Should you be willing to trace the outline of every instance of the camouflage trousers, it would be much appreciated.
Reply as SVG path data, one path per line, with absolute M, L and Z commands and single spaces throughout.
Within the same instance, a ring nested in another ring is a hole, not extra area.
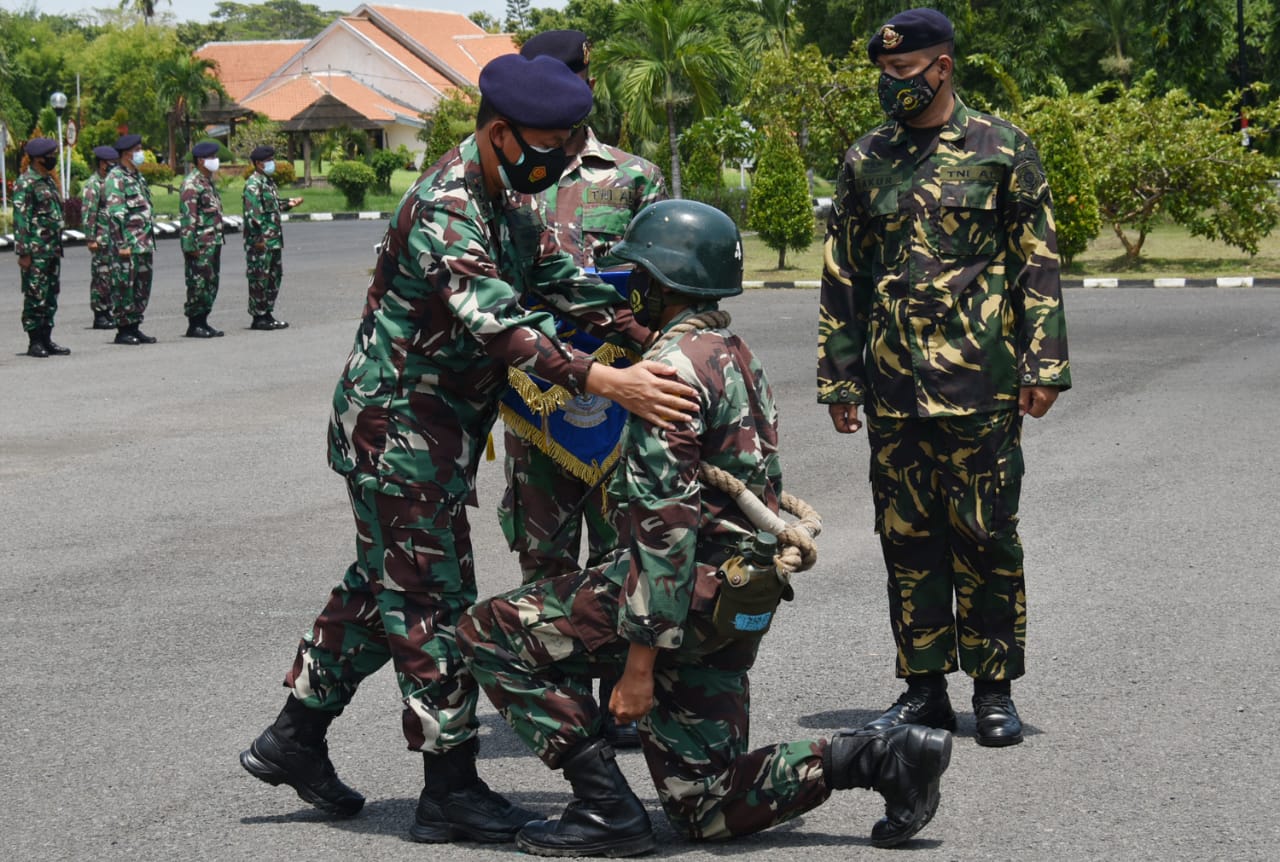
M 284 682 L 306 706 L 334 712 L 346 707 L 363 680 L 391 660 L 404 703 L 403 732 L 410 749 L 438 753 L 455 747 L 475 735 L 478 688 L 459 655 L 453 629 L 462 612 L 476 599 L 474 560 L 465 508 L 384 495 L 353 485 L 348 485 L 356 527 L 356 559 L 298 646 L 297 657 Z
M 91 280 L 90 287 L 90 300 L 91 310 L 96 314 L 113 314 L 113 308 L 111 288 L 112 282 L 112 266 L 115 255 L 109 250 L 101 249 L 92 254 L 90 269 Z
M 260 251 L 249 245 L 246 249 L 246 274 L 248 282 L 248 313 L 255 317 L 271 313 L 274 308 L 283 277 L 281 249 L 269 249 Z
M 757 832 L 793 818 L 823 803 L 831 795 L 822 770 L 826 740 L 798 741 L 749 750 L 749 669 L 755 658 L 755 646 L 732 644 L 707 656 L 665 652 L 655 668 L 654 707 L 639 723 L 641 742 L 650 775 L 662 805 L 674 828 L 693 840 L 720 839 Z M 629 553 L 619 550 L 594 568 L 528 584 L 475 605 L 458 624 L 456 638 L 474 677 L 519 736 L 550 768 L 558 768 L 566 755 L 601 732 L 601 716 L 591 692 L 592 677 L 620 674 L 630 646 L 616 634 L 620 591 L 630 565 Z
M 1023 464 L 1020 442 L 1022 420 L 1015 409 L 971 416 L 906 420 L 878 417 L 869 410 L 867 423 L 871 453 L 871 480 L 879 535 L 887 570 L 891 622 L 897 647 L 897 677 L 952 671 L 958 667 L 977 680 L 1014 680 L 1025 673 L 1026 604 L 1022 548 L 1016 528 Z
M 127 258 L 115 257 L 112 266 L 112 284 L 113 316 L 117 326 L 122 327 L 140 324 L 143 320 L 151 292 L 153 272 L 153 252 L 135 253 Z
M 586 566 L 594 566 L 618 546 L 618 532 L 612 524 L 604 486 L 593 490 L 590 484 L 567 471 L 548 454 L 508 429 L 505 436 L 505 469 L 508 487 L 498 509 L 499 521 L 510 548 L 518 553 L 524 582 L 575 572 L 583 567 L 578 561 L 584 522 L 588 545 Z M 594 495 L 581 512 L 561 529 L 562 523 L 569 521 L 571 511 L 588 494 Z
M 22 328 L 28 332 L 45 327 L 52 327 L 57 309 L 60 290 L 60 280 L 61 258 L 57 256 L 32 257 L 30 266 L 21 272 L 21 286 L 23 295 Z
M 217 296 L 220 276 L 221 246 L 217 245 L 190 255 L 184 255 L 184 267 L 187 292 L 184 307 L 184 315 L 189 318 L 210 313 Z

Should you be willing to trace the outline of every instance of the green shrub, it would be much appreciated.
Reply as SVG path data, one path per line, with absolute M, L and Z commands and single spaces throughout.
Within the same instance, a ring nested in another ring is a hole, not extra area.
M 376 176 L 375 191 L 384 194 L 391 194 L 391 179 L 394 171 L 401 168 L 404 162 L 403 156 L 398 152 L 384 149 L 372 151 L 366 160 Z
M 291 185 L 297 181 L 296 171 L 292 162 L 287 159 L 282 160 L 277 158 L 275 172 L 272 177 L 279 186 Z
M 378 180 L 373 168 L 363 162 L 348 160 L 338 162 L 330 167 L 327 176 L 328 183 L 343 193 L 348 208 L 354 210 L 360 209 L 364 203 L 366 193 Z
M 786 250 L 803 251 L 814 242 L 814 217 L 803 158 L 789 129 L 779 126 L 769 128 L 752 187 L 749 205 L 749 226 L 756 230 L 764 244 L 779 253 L 778 270 L 785 266 Z
M 711 186 L 698 185 L 687 186 L 682 190 L 685 198 L 708 204 L 726 213 L 742 231 L 747 229 L 748 190 L 718 184 Z
M 145 161 L 139 168 L 139 172 L 150 185 L 158 185 L 171 184 L 174 178 L 174 174 L 167 164 L 150 161 Z

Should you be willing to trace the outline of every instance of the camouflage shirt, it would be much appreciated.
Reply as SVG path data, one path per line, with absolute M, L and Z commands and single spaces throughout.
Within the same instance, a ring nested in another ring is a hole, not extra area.
M 707 462 L 738 478 L 776 512 L 782 489 L 775 402 L 764 371 L 744 341 L 725 328 L 711 328 L 684 333 L 647 358 L 675 367 L 679 380 L 695 388 L 700 406 L 696 417 L 668 432 L 632 415 L 623 437 L 624 461 L 609 490 L 620 507 L 620 522 L 628 526 L 631 565 L 624 591 L 618 626 L 620 636 L 631 642 L 668 649 L 681 647 L 689 613 L 711 611 L 720 584 L 715 576 L 719 563 L 755 530 L 732 497 L 717 488 L 700 483 L 700 464 Z M 692 310 L 675 318 L 667 329 L 686 319 Z
M 936 146 L 922 148 L 907 128 L 892 122 L 863 137 L 847 153 L 841 169 L 827 231 L 818 343 L 818 402 L 872 404 L 879 415 L 898 418 L 968 415 L 1016 406 L 1019 386 L 1070 387 L 1065 323 L 1059 283 L 1059 264 L 1049 188 L 1038 155 L 1026 134 L 1005 121 L 969 109 L 957 98 L 953 115 L 938 135 Z
M 154 218 L 149 187 L 142 175 L 117 163 L 110 169 L 104 182 L 104 197 L 110 225 L 110 242 L 113 249 L 129 248 L 134 253 L 151 253 L 154 248 Z
M 63 255 L 62 230 L 64 225 L 60 192 L 52 177 L 42 175 L 30 167 L 16 182 L 13 193 L 14 235 L 16 254 L 20 257 L 46 258 Z
M 277 186 L 273 179 L 260 171 L 255 170 L 245 181 L 242 196 L 244 220 L 243 229 L 243 238 L 246 246 L 264 243 L 267 250 L 283 249 L 283 238 L 281 214 L 291 208 L 287 202 L 280 199 Z
M 110 245 L 110 220 L 106 209 L 105 188 L 105 178 L 95 170 L 82 186 L 82 225 L 88 241 L 98 243 L 102 252 Z
M 199 169 L 193 168 L 184 179 L 180 192 L 180 228 L 181 246 L 184 253 L 204 252 L 223 244 L 221 199 L 216 186 Z
M 556 246 L 554 234 L 530 209 L 511 200 L 491 201 L 484 187 L 477 146 L 473 135 L 424 173 L 398 204 L 381 245 L 356 341 L 335 391 L 329 435 L 330 466 L 359 483 L 387 494 L 453 502 L 472 499 L 477 462 L 497 413 L 498 399 L 506 385 L 508 365 L 582 392 L 590 359 L 559 342 L 551 314 L 524 309 L 517 301 L 524 290 L 534 290 L 558 311 L 574 315 L 582 325 L 636 347 L 647 335 L 613 288 L 584 273 Z

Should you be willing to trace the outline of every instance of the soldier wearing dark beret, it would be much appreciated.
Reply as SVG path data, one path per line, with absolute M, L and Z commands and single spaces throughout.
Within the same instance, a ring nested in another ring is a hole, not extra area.
M 223 332 L 212 326 L 208 320 L 219 288 L 221 250 L 223 245 L 222 204 L 215 180 L 220 167 L 217 142 L 203 141 L 192 148 L 192 168 L 184 179 L 180 192 L 180 237 L 184 258 L 184 271 L 187 290 L 184 312 L 189 322 L 185 337 L 202 338 L 222 337 Z
M 244 221 L 242 230 L 246 257 L 246 270 L 248 285 L 248 312 L 252 319 L 251 330 L 272 331 L 288 327 L 288 322 L 274 318 L 273 313 L 283 278 L 282 256 L 284 244 L 281 214 L 301 204 L 302 196 L 282 200 L 273 177 L 276 170 L 274 146 L 260 145 L 249 154 L 254 169 L 246 180 L 242 193 Z
M 17 180 L 13 193 L 14 237 L 23 294 L 22 326 L 29 339 L 27 355 L 38 358 L 70 354 L 69 350 L 53 342 L 51 338 L 60 290 L 63 218 L 61 193 L 52 176 L 58 165 L 58 142 L 42 136 L 28 141 L 24 148 L 29 161 L 28 169 Z
M 1026 603 L 1022 548 L 1017 530 L 1023 461 L 1020 443 L 1023 417 L 1041 418 L 1071 384 L 1051 196 L 1037 152 L 1026 134 L 1006 121 L 968 108 L 954 90 L 955 50 L 953 27 L 943 14 L 925 7 L 896 14 L 869 40 L 868 56 L 880 69 L 879 98 L 890 122 L 860 139 L 845 156 L 828 225 L 818 344 L 818 401 L 827 405 L 835 430 L 848 434 L 860 430 L 859 406 L 865 407 L 871 455 L 871 482 L 888 583 L 891 624 L 897 646 L 896 672 L 908 688 L 870 729 L 917 723 L 954 731 L 956 718 L 947 693 L 946 675 L 961 669 L 973 679 L 977 743 L 997 747 L 1022 742 L 1022 725 L 1011 695 L 1011 682 L 1025 672 Z
M 139 168 L 146 162 L 141 137 L 136 134 L 125 134 L 118 139 L 114 147 L 119 153 L 119 160 L 106 175 L 103 191 L 108 218 L 112 259 L 112 286 L 113 316 L 117 331 L 114 343 L 124 345 L 154 344 L 156 339 L 140 330 L 149 300 L 152 285 L 154 244 L 154 215 L 149 187 Z
M 388 661 L 393 665 L 404 701 L 402 728 L 410 748 L 423 754 L 424 784 L 409 835 L 418 842 L 507 842 L 538 814 L 512 805 L 477 776 L 477 687 L 458 651 L 453 627 L 478 594 L 466 507 L 474 504 L 477 467 L 512 366 L 556 383 L 569 398 L 587 393 L 608 397 L 665 428 L 691 413 L 690 390 L 649 362 L 622 369 L 601 365 L 558 339 L 549 314 L 525 311 L 518 300 L 532 290 L 597 334 L 637 349 L 649 336 L 617 292 L 577 267 L 519 193 L 533 194 L 555 183 L 572 154 L 564 148 L 592 103 L 590 87 L 558 60 L 511 55 L 492 59 L 479 75 L 481 98 L 475 132 L 424 172 L 396 209 L 383 239 L 354 344 L 334 393 L 329 435 L 329 465 L 345 478 L 356 525 L 356 558 L 299 645 L 285 684 L 291 691 L 279 716 L 241 755 L 242 766 L 266 783 L 287 785 L 331 816 L 351 816 L 360 810 L 364 797 L 338 780 L 327 754 L 326 729 L 351 700 L 362 680 Z
M 111 251 L 110 228 L 104 191 L 106 175 L 119 158 L 119 151 L 109 145 L 99 145 L 92 150 L 97 167 L 82 186 L 82 223 L 91 257 L 90 303 L 94 317 L 93 328 L 103 330 L 115 329 L 111 289 L 112 266 L 114 256 Z

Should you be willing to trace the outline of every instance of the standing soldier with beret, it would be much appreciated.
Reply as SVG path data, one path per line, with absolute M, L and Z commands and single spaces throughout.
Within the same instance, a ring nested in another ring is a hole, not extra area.
M 20 269 L 23 297 L 22 325 L 29 338 L 28 356 L 43 358 L 53 355 L 68 355 L 71 351 L 54 343 L 51 338 L 60 290 L 63 218 L 61 197 L 52 175 L 58 164 L 58 142 L 49 138 L 34 138 L 25 145 L 30 167 L 16 182 L 13 198 L 15 248 Z
M 580 570 L 579 555 L 584 522 L 587 541 L 586 567 L 594 565 L 617 546 L 618 535 L 598 485 L 618 456 L 618 444 L 627 414 L 617 405 L 591 394 L 567 399 L 549 383 L 512 369 L 513 386 L 504 397 L 501 412 L 506 424 L 505 446 L 508 489 L 499 508 L 500 520 L 510 547 L 518 552 L 525 582 Z M 583 268 L 596 268 L 612 244 L 620 239 L 632 217 L 650 203 L 667 198 L 661 169 L 644 159 L 600 142 L 589 125 L 583 125 L 574 133 L 581 151 L 571 159 L 558 183 L 539 195 L 532 204 L 545 213 L 546 225 L 555 231 L 558 244 Z M 577 30 L 552 30 L 535 35 L 522 46 L 520 54 L 527 58 L 545 55 L 561 61 L 591 86 L 589 67 L 590 46 L 585 34 Z M 572 321 L 555 314 L 559 336 L 610 365 L 624 359 L 622 351 L 580 332 Z M 617 748 L 639 746 L 634 723 L 618 728 L 606 711 L 604 731 Z M 530 293 L 524 299 L 529 309 L 555 312 Z M 600 703 L 608 704 L 610 680 L 601 680 Z
M 876 521 L 888 574 L 890 616 L 897 647 L 896 672 L 908 689 L 870 728 L 913 722 L 954 730 L 957 721 L 947 694 L 945 675 L 961 668 L 974 679 L 973 705 L 979 745 L 1000 746 L 1022 742 L 1022 725 L 1012 700 L 1010 682 L 1025 673 L 1026 604 L 1022 549 L 1017 530 L 1023 459 L 1020 443 L 1023 416 L 1042 417 L 1071 382 L 1049 185 L 1035 148 L 1024 133 L 1006 121 L 969 109 L 954 92 L 955 52 L 952 25 L 933 9 L 913 9 L 893 17 L 869 42 L 869 57 L 881 70 L 878 95 L 891 121 L 857 141 L 844 158 L 828 227 L 818 346 L 818 401 L 827 404 L 836 431 L 854 434 L 861 426 L 858 405 L 866 406 Z
M 288 785 L 329 815 L 349 816 L 359 812 L 365 798 L 340 781 L 327 754 L 326 729 L 350 702 L 362 680 L 390 661 L 395 669 L 403 700 L 402 726 L 410 748 L 423 754 L 424 782 L 410 836 L 420 842 L 444 842 L 459 838 L 504 843 L 537 815 L 512 805 L 477 777 L 477 687 L 459 655 L 453 626 L 477 595 L 466 505 L 475 505 L 475 475 L 511 365 L 561 385 L 574 395 L 585 392 L 608 397 L 665 428 L 690 413 L 690 390 L 649 362 L 622 369 L 602 365 L 557 340 L 551 315 L 522 308 L 517 300 L 528 288 L 590 329 L 636 348 L 650 336 L 615 291 L 582 271 L 556 246 L 554 234 L 510 193 L 535 194 L 555 184 L 571 155 L 564 148 L 591 106 L 591 89 L 557 60 L 510 55 L 496 58 L 482 69 L 476 132 L 425 172 L 399 203 L 383 240 L 355 343 L 335 391 L 329 434 L 329 464 L 346 478 L 356 526 L 356 559 L 303 639 L 284 684 L 290 691 L 280 715 L 240 756 L 243 767 L 267 783 Z
M 189 321 L 186 337 L 205 338 L 219 337 L 225 334 L 209 325 L 208 319 L 218 292 L 221 252 L 223 243 L 221 198 L 213 181 L 220 166 L 217 143 L 207 141 L 196 145 L 192 150 L 193 166 L 183 181 L 180 193 L 180 235 L 184 261 L 187 292 L 184 312 Z
M 134 345 L 155 343 L 156 339 L 139 330 L 149 301 L 152 284 L 154 243 L 154 217 L 149 186 L 138 168 L 146 161 L 139 134 L 126 134 L 117 140 L 115 147 L 120 156 L 118 163 L 108 172 L 104 185 L 105 204 L 108 212 L 112 249 L 114 253 L 112 287 L 115 323 L 117 327 L 116 344 Z
M 113 256 L 111 249 L 110 224 L 104 191 L 106 175 L 119 158 L 119 153 L 114 147 L 102 145 L 94 148 L 93 152 L 96 162 L 96 169 L 84 183 L 82 189 L 82 217 L 84 229 L 88 239 L 87 247 L 91 253 L 91 278 L 90 291 L 91 309 L 94 315 L 93 328 L 101 330 L 114 329 L 111 284 Z
M 249 286 L 248 312 L 252 317 L 251 329 L 265 331 L 287 328 L 289 323 L 274 319 L 272 314 L 282 280 L 283 239 L 281 213 L 298 206 L 303 200 L 302 196 L 281 201 L 272 176 L 275 172 L 274 147 L 264 145 L 254 149 L 250 156 L 254 169 L 246 181 L 242 193 L 244 220 L 243 229 L 246 257 L 246 273 Z

